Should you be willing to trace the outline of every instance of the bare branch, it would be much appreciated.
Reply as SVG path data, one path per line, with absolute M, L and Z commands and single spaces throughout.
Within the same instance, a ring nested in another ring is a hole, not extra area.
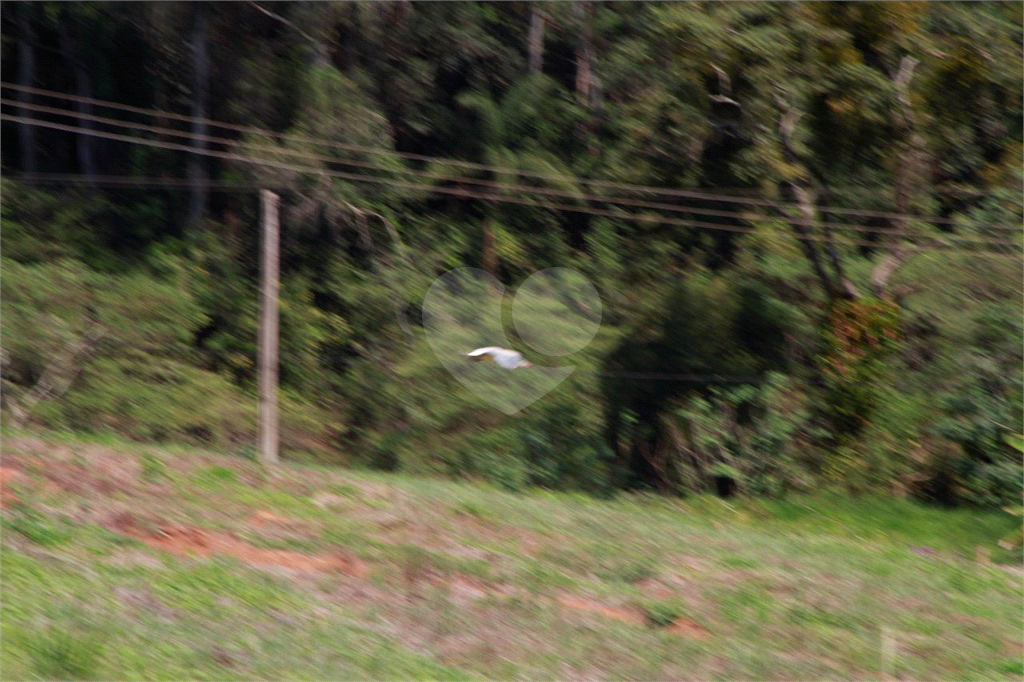
M 729 97 L 717 95 L 709 95 L 709 99 L 714 102 L 728 104 L 741 108 L 741 105 L 735 100 Z
M 860 295 L 846 276 L 840 255 L 832 239 L 831 231 L 825 226 L 823 247 L 827 253 L 835 278 L 830 277 L 823 266 L 816 244 L 810 237 L 819 221 L 816 206 L 816 197 L 811 189 L 799 182 L 787 182 L 798 203 L 800 217 L 795 219 L 788 216 L 806 255 L 829 298 L 843 297 L 856 298 Z M 781 112 L 778 126 L 778 130 L 784 153 L 791 163 L 805 165 L 803 156 L 797 152 L 791 140 L 797 123 L 803 116 L 803 112 L 792 107 L 782 96 L 780 92 L 775 92 L 775 101 Z
M 789 161 L 793 163 L 801 163 L 802 157 L 793 145 L 792 138 L 796 125 L 803 116 L 803 112 L 795 108 L 783 98 L 780 92 L 775 92 L 774 97 L 775 102 L 781 113 L 778 126 L 778 131 L 783 147 L 783 151 Z
M 898 94 L 899 108 L 894 118 L 905 137 L 899 156 L 899 163 L 895 185 L 895 201 L 897 212 L 902 216 L 896 220 L 897 232 L 889 236 L 887 253 L 872 271 L 870 278 L 873 293 L 879 297 L 889 297 L 888 284 L 891 277 L 914 251 L 899 242 L 907 227 L 913 199 L 919 190 L 920 178 L 924 162 L 924 142 L 916 128 L 916 121 L 909 93 L 909 87 L 915 68 L 920 62 L 913 57 L 905 56 L 901 61 L 898 71 L 892 78 Z
M 902 91 L 906 90 L 913 75 L 914 70 L 920 62 L 915 58 L 906 55 L 901 61 L 898 73 L 894 78 L 895 85 Z
M 294 23 L 264 8 L 252 0 L 248 0 L 248 4 L 264 14 L 290 27 L 306 39 L 313 43 L 318 43 L 319 41 L 307 33 L 298 28 Z
M 402 259 L 409 260 L 404 245 L 396 228 L 386 217 L 378 213 L 357 207 L 345 201 L 346 207 L 358 216 L 363 233 L 364 239 L 369 240 L 369 236 L 365 220 L 368 215 L 378 218 L 389 232 L 394 249 Z M 397 320 L 407 338 L 411 340 L 414 336 L 409 326 L 401 303 L 399 294 L 396 292 L 393 302 Z
M 812 202 L 808 201 L 810 195 L 804 190 L 800 193 L 799 188 L 793 187 L 801 207 L 799 209 L 800 217 L 795 217 L 787 215 L 807 258 L 826 293 L 830 298 L 834 297 L 836 286 L 822 264 L 816 242 L 810 238 L 816 221 L 816 212 Z
M 880 298 L 886 295 L 889 279 L 915 250 L 905 246 L 894 246 L 885 256 L 872 271 L 871 280 L 872 292 Z
M 364 229 L 365 227 L 365 217 L 370 216 L 378 218 L 384 225 L 388 232 L 396 251 L 402 258 L 406 258 L 405 247 L 395 226 L 384 216 L 379 213 L 363 209 L 358 208 L 347 202 L 345 202 L 346 207 L 364 220 Z
M 796 151 L 792 143 L 792 136 L 795 130 L 796 125 L 803 116 L 803 112 L 790 108 L 780 117 L 779 129 L 780 135 L 786 148 L 790 155 L 798 159 L 800 155 Z

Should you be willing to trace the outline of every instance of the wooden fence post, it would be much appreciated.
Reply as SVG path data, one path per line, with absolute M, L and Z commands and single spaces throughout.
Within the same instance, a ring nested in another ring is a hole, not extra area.
M 278 327 L 279 323 L 278 306 L 279 284 L 279 221 L 278 216 L 279 196 L 270 190 L 261 190 L 263 249 L 261 320 L 259 338 L 259 363 L 260 409 L 259 419 L 260 461 L 265 464 L 278 463 L 278 428 L 277 397 L 279 360 L 278 351 Z

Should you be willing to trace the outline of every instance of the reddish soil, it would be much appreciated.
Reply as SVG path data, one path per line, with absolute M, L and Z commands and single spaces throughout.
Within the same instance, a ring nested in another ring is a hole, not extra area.
M 7 508 L 19 502 L 19 498 L 8 490 L 8 486 L 12 483 L 17 483 L 23 480 L 23 476 L 18 470 L 8 466 L 4 466 L 0 468 L 0 507 Z
M 605 617 L 641 625 L 645 624 L 646 620 L 643 614 L 636 610 L 608 606 L 595 601 L 572 595 L 556 598 L 557 603 L 570 609 L 598 614 Z
M 329 555 L 311 556 L 292 551 L 264 549 L 251 546 L 229 534 L 212 532 L 181 524 L 158 523 L 152 531 L 144 528 L 132 514 L 120 513 L 109 520 L 108 528 L 138 540 L 155 549 L 182 555 L 194 555 L 206 558 L 215 554 L 231 556 L 243 562 L 256 566 L 270 566 L 309 572 L 336 572 L 360 579 L 368 578 L 368 569 L 362 561 L 346 552 L 341 551 Z
M 286 523 L 286 519 L 266 511 L 258 511 L 251 515 L 249 519 L 250 523 L 257 525 L 263 525 L 269 523 Z
M 702 626 L 695 622 L 685 618 L 679 618 L 667 628 L 671 632 L 695 639 L 705 639 L 708 635 L 708 631 Z

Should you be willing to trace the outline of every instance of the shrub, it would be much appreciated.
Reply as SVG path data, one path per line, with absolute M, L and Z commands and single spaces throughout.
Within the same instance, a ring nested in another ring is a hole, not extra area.
M 1007 433 L 1019 433 L 1021 416 L 1019 404 L 1015 404 L 1011 381 L 992 358 L 975 352 L 967 354 L 963 359 L 965 378 L 959 387 L 940 396 L 939 405 L 941 416 L 931 427 L 932 433 L 959 445 L 959 451 L 942 463 L 942 473 L 951 479 L 952 494 L 958 499 L 980 505 L 1003 506 L 1019 503 L 1023 493 L 1024 454 L 1005 439 Z

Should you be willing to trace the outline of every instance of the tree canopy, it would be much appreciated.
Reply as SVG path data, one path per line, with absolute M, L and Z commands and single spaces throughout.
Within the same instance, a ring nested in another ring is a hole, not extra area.
M 987 503 L 1020 498 L 1021 453 L 1006 443 L 1021 425 L 1022 8 L 1008 2 L 300 2 L 20 3 L 3 14 L 2 245 L 4 409 L 45 425 L 81 429 L 112 428 L 142 439 L 191 439 L 249 448 L 254 430 L 259 266 L 259 188 L 281 194 L 281 360 L 286 456 L 488 478 L 507 486 L 573 487 L 603 493 L 638 485 L 676 493 L 711 488 L 717 475 L 756 495 L 824 485 Z M 516 415 L 501 416 L 448 375 L 424 339 L 420 307 L 433 280 L 455 267 L 482 268 L 513 289 L 533 272 L 558 265 L 587 275 L 604 304 L 601 329 L 587 348 L 569 357 L 577 372 L 549 396 Z M 59 391 L 38 388 L 56 374 L 68 379 Z

